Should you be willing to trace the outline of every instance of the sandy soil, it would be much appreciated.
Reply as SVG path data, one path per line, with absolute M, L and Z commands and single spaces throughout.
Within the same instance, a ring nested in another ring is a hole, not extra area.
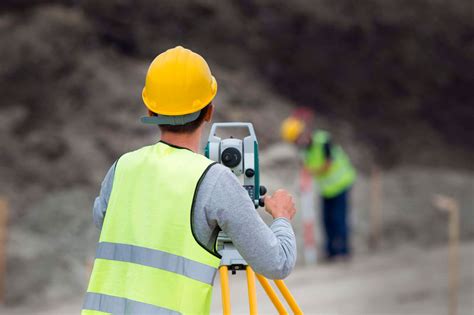
M 447 247 L 441 247 L 427 250 L 411 247 L 404 247 L 392 252 L 379 253 L 371 256 L 358 256 L 350 263 L 342 263 L 303 267 L 295 270 L 286 282 L 295 297 L 306 314 L 447 314 L 448 275 L 447 262 Z M 460 291 L 459 298 L 459 314 L 474 314 L 474 241 L 461 245 Z M 0 308 L 0 313 L 6 315 L 33 314 L 43 315 L 50 314 L 78 314 L 82 300 L 78 298 L 73 300 L 65 301 L 54 304 L 37 306 L 31 305 L 12 308 Z M 244 273 L 239 273 L 231 278 L 231 298 L 234 314 L 243 314 L 248 313 L 247 305 L 246 285 Z M 260 313 L 276 313 L 262 289 L 257 285 L 258 304 Z M 217 277 L 212 313 L 220 313 L 220 291 L 219 280 Z

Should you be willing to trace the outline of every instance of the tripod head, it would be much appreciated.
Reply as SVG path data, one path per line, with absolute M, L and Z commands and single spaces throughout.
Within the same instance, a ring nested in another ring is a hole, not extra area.
M 217 249 L 218 253 L 222 256 L 221 261 L 221 266 L 228 266 L 228 269 L 232 271 L 232 274 L 234 274 L 239 270 L 244 270 L 247 268 L 248 264 L 240 254 L 233 244 L 231 239 L 227 235 L 221 231 L 218 235 L 217 242 Z

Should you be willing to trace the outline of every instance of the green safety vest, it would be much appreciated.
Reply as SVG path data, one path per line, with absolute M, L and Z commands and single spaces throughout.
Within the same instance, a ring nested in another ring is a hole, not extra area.
M 315 176 L 321 191 L 322 196 L 326 198 L 331 198 L 336 196 L 344 191 L 352 185 L 356 177 L 356 173 L 343 149 L 339 146 L 332 146 L 332 158 L 330 167 L 326 173 L 320 176 Z M 318 169 L 323 166 L 326 160 L 324 153 L 324 145 L 329 141 L 330 136 L 326 131 L 318 130 L 313 134 L 311 146 L 305 152 L 305 166 L 311 169 Z
M 192 215 L 195 195 L 202 178 L 213 162 L 203 156 L 181 148 L 176 148 L 162 142 L 122 155 L 116 165 L 113 186 L 97 250 L 93 268 L 82 312 L 83 315 L 91 314 L 206 314 L 210 312 L 213 281 L 220 262 L 220 256 L 216 253 L 210 252 L 195 238 L 192 228 Z

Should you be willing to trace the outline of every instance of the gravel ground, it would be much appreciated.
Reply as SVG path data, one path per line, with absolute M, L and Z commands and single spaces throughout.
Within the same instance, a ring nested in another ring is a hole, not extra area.
M 447 313 L 448 278 L 447 259 L 447 246 L 427 249 L 405 246 L 392 251 L 388 251 L 368 256 L 356 256 L 352 262 L 302 267 L 295 270 L 286 281 L 288 286 L 306 314 L 427 314 L 434 315 Z M 459 303 L 459 314 L 472 314 L 474 310 L 474 272 L 472 267 L 474 262 L 474 242 L 463 242 L 460 248 L 461 257 Z M 39 315 L 54 314 L 77 314 L 81 304 L 81 297 L 69 300 L 45 305 L 26 305 L 13 308 L 0 308 L 0 313 L 6 315 L 35 314 Z M 248 314 L 245 277 L 243 272 L 230 277 L 231 289 L 231 301 L 234 314 Z M 258 304 L 260 313 L 271 314 L 276 312 L 262 290 L 257 283 Z M 219 281 L 217 277 L 214 294 L 213 313 L 220 313 L 220 290 Z

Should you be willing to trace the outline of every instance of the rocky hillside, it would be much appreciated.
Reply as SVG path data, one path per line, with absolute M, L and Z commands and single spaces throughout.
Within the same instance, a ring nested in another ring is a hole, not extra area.
M 320 125 L 332 131 L 342 141 L 365 152 L 356 162 L 360 169 L 367 170 L 374 161 L 386 167 L 413 165 L 472 169 L 474 108 L 472 94 L 474 86 L 474 21 L 471 17 L 472 3 L 468 0 L 452 2 L 429 0 L 405 1 L 359 1 L 356 6 L 350 1 L 294 1 L 290 7 L 285 1 L 233 1 L 229 2 L 195 1 L 153 1 L 23 0 L 0 3 L 0 70 L 2 103 L 0 107 L 1 129 L 0 139 L 5 151 L 0 157 L 3 193 L 10 194 L 25 186 L 36 187 L 31 193 L 38 195 L 45 189 L 95 183 L 101 176 L 97 171 L 138 140 L 154 134 L 134 122 L 142 112 L 140 93 L 147 64 L 158 52 L 180 43 L 201 52 L 210 62 L 220 83 L 220 109 L 218 118 L 250 120 L 261 126 L 274 126 L 295 105 L 313 106 L 317 111 Z M 263 145 L 278 141 L 277 129 L 259 134 Z M 44 165 L 52 165 L 61 177 L 50 177 L 51 170 Z
M 292 100 L 293 104 L 313 106 L 321 116 L 351 124 L 360 142 L 367 143 L 378 161 L 389 168 L 401 163 L 414 164 L 446 165 L 462 168 L 467 166 L 474 146 L 472 124 L 474 109 L 472 102 L 474 55 L 474 21 L 472 17 L 472 2 L 468 0 L 449 2 L 436 0 L 388 1 L 365 0 L 355 3 L 349 0 L 337 1 L 293 1 L 290 7 L 286 1 L 253 0 L 220 2 L 206 1 L 157 1 L 24 0 L 20 1 L 1 1 L 3 40 L 8 46 L 2 57 L 2 77 L 6 83 L 1 94 L 17 107 L 49 106 L 64 93 L 82 106 L 93 107 L 82 95 L 82 89 L 94 90 L 93 84 L 84 84 L 84 78 L 77 75 L 77 64 L 97 52 L 100 65 L 109 63 L 116 72 L 115 66 L 130 59 L 147 62 L 159 52 L 179 43 L 199 51 L 214 64 L 229 70 L 255 73 L 259 80 L 266 82 L 274 93 Z M 62 85 L 62 93 L 50 88 L 58 79 Z M 421 149 L 426 153 L 406 156 L 405 152 Z M 440 147 L 454 153 L 448 156 L 437 154 Z M 16 89 L 17 85 L 28 86 L 28 91 Z M 106 101 L 115 97 L 109 93 L 103 96 Z M 27 68 L 37 76 L 23 74 Z M 134 89 L 120 93 L 132 95 Z

